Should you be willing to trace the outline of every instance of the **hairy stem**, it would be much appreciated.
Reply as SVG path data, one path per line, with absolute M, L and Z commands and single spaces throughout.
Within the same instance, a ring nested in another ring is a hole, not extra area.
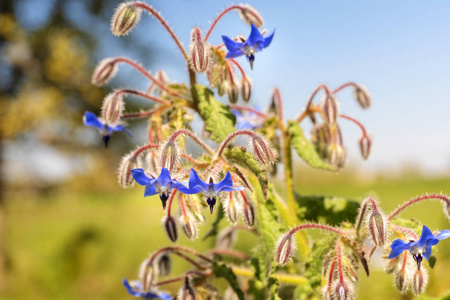
M 313 100 L 318 92 L 323 89 L 327 95 L 331 95 L 329 88 L 326 85 L 322 84 L 321 84 L 314 90 L 309 99 L 305 108 L 298 118 L 297 116 L 296 122 L 299 123 L 306 117 L 311 113 L 310 107 L 312 103 Z
M 139 148 L 134 152 L 132 157 L 135 159 L 137 158 L 139 154 L 146 150 L 154 148 L 158 148 L 159 146 L 160 145 L 151 144 L 147 144 L 149 145 L 145 145 Z
M 357 236 L 359 236 L 361 227 L 367 210 L 367 206 L 370 204 L 371 205 L 373 210 L 378 210 L 376 202 L 372 197 L 366 197 L 361 204 L 360 209 L 355 226 L 356 230 Z
M 226 14 L 231 11 L 235 9 L 242 10 L 243 8 L 242 6 L 238 5 L 234 5 L 227 8 L 218 15 L 211 25 L 206 35 L 205 36 L 204 41 L 205 43 L 208 39 L 212 31 L 217 24 L 220 19 Z
M 205 150 L 210 154 L 214 154 L 214 151 L 200 139 L 192 132 L 188 130 L 184 129 L 180 129 L 176 131 L 175 131 L 169 139 L 169 142 L 167 143 L 173 142 L 171 143 L 175 142 L 175 141 L 179 135 L 184 135 L 189 137 Z
M 426 200 L 438 199 L 444 201 L 448 204 L 450 204 L 450 198 L 444 195 L 438 194 L 431 194 L 427 195 L 423 195 L 410 200 L 405 202 L 405 203 L 400 206 L 389 215 L 388 220 L 390 220 L 396 216 L 405 209 L 413 204 L 417 203 L 421 201 Z
M 365 128 L 360 122 L 353 118 L 346 115 L 340 114 L 339 113 L 339 117 L 346 119 L 354 123 L 358 126 L 359 126 L 362 131 L 364 135 L 367 135 L 367 132 Z
M 339 234 L 339 235 L 343 235 L 346 233 L 341 230 L 337 228 L 327 225 L 320 224 L 314 223 L 306 223 L 308 224 L 303 224 L 295 227 L 289 231 L 289 235 L 290 233 L 291 235 L 300 230 L 307 229 L 317 229 L 324 230 Z
M 162 104 L 169 105 L 170 105 L 170 102 L 166 100 L 161 99 L 157 97 L 152 96 L 142 92 L 131 89 L 120 89 L 122 90 L 118 90 L 114 93 L 117 95 L 124 94 L 133 94 Z

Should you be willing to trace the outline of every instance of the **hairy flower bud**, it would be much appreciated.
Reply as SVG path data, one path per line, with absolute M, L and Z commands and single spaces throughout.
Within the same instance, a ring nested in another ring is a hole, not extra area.
M 161 156 L 161 167 L 168 169 L 170 173 L 176 169 L 179 157 L 178 153 L 179 153 L 177 144 L 173 141 L 169 140 L 161 147 L 160 158 Z
M 239 15 L 241 19 L 249 25 L 253 24 L 258 28 L 262 27 L 264 25 L 264 21 L 262 17 L 258 11 L 254 8 L 247 4 L 245 4 L 240 7 L 242 7 L 239 11 Z
M 101 61 L 94 70 L 93 75 L 91 80 L 92 84 L 96 85 L 97 86 L 101 86 L 105 84 L 114 77 L 117 72 L 118 69 L 117 62 L 114 58 L 106 58 Z
M 149 289 L 153 287 L 156 283 L 157 272 L 152 264 L 149 264 L 149 259 L 145 259 L 141 264 L 139 270 L 139 278 L 143 285 Z
M 332 291 L 332 299 L 343 300 L 347 300 L 354 299 L 355 295 L 354 286 L 350 283 L 345 280 L 341 281 L 339 280 L 335 280 L 337 281 L 333 284 Z
M 194 218 L 190 213 L 185 213 L 187 214 L 182 214 L 179 219 L 179 223 L 185 234 L 189 239 L 193 240 L 197 237 L 198 233 L 198 230 L 197 225 Z
M 411 281 L 411 279 L 409 275 L 409 272 L 405 269 L 400 269 L 395 275 L 395 285 L 398 290 L 402 293 L 404 293 L 406 292 Z
M 444 213 L 449 221 L 450 221 L 450 202 L 445 201 L 441 201 L 443 202 L 443 209 Z
M 368 230 L 371 237 L 375 245 L 379 247 L 383 247 L 386 243 L 387 239 L 388 222 L 385 216 L 379 208 L 372 208 L 371 212 L 368 216 L 367 223 Z
M 254 226 L 255 220 L 255 214 L 253 205 L 250 202 L 246 201 L 243 204 L 243 213 L 242 213 L 244 221 L 246 225 L 246 226 L 250 227 L 250 228 Z
M 237 222 L 239 218 L 241 206 L 236 197 L 234 197 L 232 192 L 229 192 L 227 196 L 228 197 L 225 197 L 224 205 L 223 206 L 225 214 L 228 220 L 233 224 L 237 223 Z
M 124 188 L 128 188 L 133 186 L 135 181 L 134 180 L 131 174 L 131 170 L 137 167 L 137 163 L 136 159 L 133 155 L 133 153 L 130 153 L 122 158 L 118 172 L 118 181 L 120 186 Z
M 367 159 L 370 153 L 372 143 L 372 139 L 368 136 L 369 135 L 363 134 L 359 140 L 359 145 L 362 157 L 365 159 Z
M 354 91 L 354 95 L 356 100 L 361 107 L 361 108 L 365 109 L 370 107 L 371 105 L 371 99 L 370 95 L 368 91 L 365 87 L 360 85 L 361 86 L 356 87 Z
M 328 160 L 330 164 L 339 168 L 340 168 L 344 167 L 346 160 L 346 151 L 344 147 L 338 144 L 331 144 L 328 148 L 328 155 L 327 153 Z
M 339 104 L 337 98 L 331 95 L 327 95 L 322 100 L 320 105 L 322 114 L 324 121 L 325 122 L 331 124 L 335 124 L 338 116 L 339 114 Z
M 103 101 L 102 112 L 103 117 L 106 123 L 111 124 L 116 122 L 120 120 L 122 113 L 124 109 L 124 103 L 122 95 L 114 92 L 109 94 L 108 94 Z
M 326 158 L 328 154 L 328 147 L 330 146 L 332 139 L 332 137 L 329 124 L 323 123 L 321 124 L 315 124 L 312 130 L 311 131 L 311 141 L 315 146 L 318 153 L 322 158 Z
M 413 277 L 412 290 L 414 294 L 418 295 L 424 292 L 426 288 L 428 281 L 428 273 L 426 269 L 425 268 L 421 268 L 421 270 L 416 270 L 416 271 Z
M 274 164 L 275 162 L 275 156 L 274 156 L 272 148 L 270 144 L 262 135 L 256 134 L 252 136 L 252 137 L 249 144 L 249 149 L 251 149 L 254 156 L 261 164 L 265 165 Z
M 276 261 L 278 265 L 286 265 L 290 260 L 292 256 L 292 255 L 295 251 L 295 243 L 294 236 L 289 233 L 281 237 L 277 243 L 276 250 Z
M 177 228 L 175 219 L 171 216 L 166 216 L 164 217 L 163 217 L 162 221 L 164 225 L 165 230 L 169 238 L 172 242 L 176 242 L 176 241 L 178 237 Z
M 249 102 L 251 95 L 252 88 L 252 84 L 251 79 L 247 77 L 243 77 L 241 81 L 241 96 L 244 102 Z
M 189 281 L 188 277 L 186 275 L 185 280 L 185 282 L 182 288 L 179 290 L 178 295 L 177 294 L 179 300 L 195 300 L 197 299 L 196 294 L 196 292 L 190 284 Z
M 203 72 L 207 70 L 209 66 L 210 62 L 210 48 L 208 44 L 204 42 L 201 33 L 200 29 L 198 27 L 194 27 L 191 33 L 190 56 L 190 62 L 191 68 L 197 72 Z
M 163 276 L 167 276 L 170 273 L 172 265 L 170 254 L 164 253 L 158 257 L 157 264 L 158 262 L 158 267 L 159 275 Z
M 116 10 L 112 18 L 111 23 L 111 30 L 114 35 L 119 36 L 128 34 L 139 21 L 142 13 L 142 9 L 136 6 L 136 2 L 130 2 L 124 2 L 119 5 Z
M 228 82 L 228 83 L 226 86 L 226 92 L 229 99 L 230 103 L 237 103 L 237 102 L 239 98 L 239 89 L 238 85 L 233 82 Z

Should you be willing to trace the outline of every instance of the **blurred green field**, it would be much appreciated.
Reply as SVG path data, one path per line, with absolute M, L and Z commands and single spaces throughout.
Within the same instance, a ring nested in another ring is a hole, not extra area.
M 137 187 L 131 190 L 118 190 L 99 192 L 61 190 L 41 195 L 25 192 L 10 193 L 6 199 L 5 237 L 8 267 L 6 277 L 1 280 L 0 299 L 130 299 L 121 283 L 123 277 L 130 279 L 136 278 L 139 264 L 151 251 L 171 244 L 166 236 L 160 223 L 163 214 L 158 197 L 142 198 L 143 188 Z M 377 198 L 387 213 L 403 201 L 426 192 L 450 192 L 450 182 L 449 178 L 437 179 L 428 179 L 418 176 L 407 176 L 394 179 L 380 177 L 370 180 L 360 180 L 357 176 L 317 173 L 309 169 L 305 172 L 299 171 L 296 180 L 296 190 L 304 194 L 323 194 L 341 196 L 360 200 L 369 193 Z M 409 299 L 411 295 L 401 296 L 393 286 L 393 277 L 382 272 L 380 260 L 375 258 L 371 265 L 371 275 L 368 279 L 361 271 L 358 289 L 358 299 Z M 450 277 L 447 272 L 450 267 L 450 241 L 444 241 L 435 248 L 438 260 L 437 265 L 430 273 L 430 283 L 427 290 L 429 296 L 438 296 L 450 288 Z M 432 228 L 450 228 L 449 224 L 441 210 L 441 204 L 437 201 L 420 204 L 406 211 L 402 216 L 420 219 Z M 192 242 L 181 236 L 179 243 L 203 251 L 213 246 L 213 240 Z M 249 252 L 255 241 L 250 234 L 241 233 L 237 248 Z M 188 266 L 184 262 L 176 260 L 175 274 Z M 213 217 L 208 216 L 208 223 L 201 227 L 200 237 L 206 233 Z M 168 287 L 174 291 L 178 288 L 177 284 Z

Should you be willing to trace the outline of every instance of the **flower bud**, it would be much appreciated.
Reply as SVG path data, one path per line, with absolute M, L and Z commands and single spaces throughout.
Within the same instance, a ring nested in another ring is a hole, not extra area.
M 224 209 L 225 214 L 229 221 L 233 224 L 237 223 L 237 222 L 239 218 L 241 206 L 236 197 L 233 197 L 233 193 L 229 192 L 227 197 L 225 199 L 223 207 Z
M 106 96 L 103 102 L 102 110 L 102 114 L 104 119 L 107 124 L 112 124 L 120 120 L 120 118 L 124 109 L 124 103 L 122 95 L 114 92 Z
M 226 86 L 226 92 L 230 102 L 231 103 L 236 104 L 239 98 L 239 87 L 233 82 L 229 82 Z
M 388 222 L 386 218 L 379 208 L 372 208 L 372 210 L 368 217 L 367 224 L 369 233 L 375 245 L 379 247 L 383 247 L 387 240 L 387 236 Z
M 118 172 L 118 179 L 119 185 L 123 187 L 124 188 L 128 188 L 134 186 L 134 182 L 135 182 L 131 174 L 131 170 L 135 168 L 137 168 L 137 163 L 136 159 L 133 155 L 133 153 L 130 153 L 122 158 Z
M 425 268 L 421 268 L 421 270 L 416 270 L 415 275 L 414 273 L 413 279 L 412 290 L 414 294 L 418 295 L 424 292 L 426 288 L 428 281 L 428 273 L 426 269 Z
M 187 199 L 186 203 L 188 208 L 192 213 L 196 220 L 197 221 L 201 223 L 205 223 L 205 219 L 196 201 L 192 196 L 193 195 L 185 195 L 185 199 L 186 197 Z
M 333 144 L 328 147 L 328 153 L 327 155 L 329 163 L 334 166 L 338 168 L 340 168 L 344 167 L 346 160 L 346 151 L 344 147 L 338 144 Z
M 372 143 L 372 139 L 368 136 L 369 135 L 363 134 L 359 140 L 359 145 L 362 157 L 365 159 L 367 159 L 370 153 Z
M 185 280 L 185 282 L 183 286 L 179 291 L 178 295 L 177 295 L 179 300 L 195 300 L 197 299 L 195 290 L 190 285 L 188 277 L 186 275 Z
M 144 288 L 151 289 L 156 283 L 157 272 L 156 271 L 152 264 L 149 264 L 149 259 L 146 259 L 141 263 L 139 271 L 139 278 L 142 283 Z
M 321 124 L 315 124 L 312 130 L 311 131 L 311 142 L 314 144 L 319 155 L 323 158 L 327 157 L 328 147 L 329 147 L 332 140 L 332 137 L 329 124 L 323 123 Z
M 371 105 L 371 99 L 370 95 L 368 91 L 365 87 L 360 85 L 361 86 L 356 87 L 354 91 L 354 95 L 356 100 L 361 107 L 361 108 L 365 109 L 370 107 Z
M 245 4 L 240 7 L 242 7 L 239 11 L 239 15 L 242 20 L 249 25 L 253 24 L 258 28 L 262 27 L 264 25 L 264 21 L 262 17 L 256 9 L 251 6 L 247 4 Z
M 295 251 L 295 243 L 294 236 L 289 233 L 281 237 L 277 243 L 276 252 L 276 261 L 278 265 L 286 265 L 290 260 L 292 256 L 292 255 Z
M 158 267 L 159 275 L 164 276 L 168 276 L 166 275 L 170 274 L 172 264 L 171 261 L 170 255 L 166 253 L 164 253 L 158 257 Z
M 450 200 L 449 202 L 445 201 L 441 201 L 443 202 L 443 209 L 444 213 L 449 221 L 450 221 Z
M 398 290 L 402 293 L 405 293 L 407 290 L 411 279 L 409 278 L 407 270 L 403 269 L 402 269 L 398 271 L 395 276 L 395 285 Z
M 224 84 L 218 84 L 217 87 L 217 92 L 219 96 L 223 96 L 225 93 L 225 89 Z
M 177 228 L 175 219 L 171 216 L 166 216 L 164 217 L 163 217 L 162 221 L 164 225 L 165 230 L 169 238 L 172 242 L 176 242 L 176 241 L 178 237 Z
M 137 2 L 122 2 L 117 8 L 112 18 L 111 23 L 111 30 L 114 35 L 119 36 L 128 34 L 139 21 L 142 13 L 142 9 L 135 5 Z
M 252 137 L 249 144 L 249 148 L 251 149 L 254 156 L 261 164 L 265 165 L 274 164 L 275 162 L 275 157 L 273 153 L 273 151 L 270 144 L 262 135 L 256 134 L 252 136 Z
M 245 201 L 243 204 L 243 214 L 244 221 L 246 225 L 247 226 L 251 228 L 254 226 L 255 221 L 255 217 L 254 208 L 252 204 L 248 201 Z
M 334 124 L 336 123 L 337 118 L 339 114 L 339 106 L 337 98 L 331 95 L 327 95 L 322 101 L 320 106 L 323 117 L 325 123 Z
M 198 230 L 197 225 L 194 218 L 190 213 L 185 213 L 187 214 L 182 214 L 179 219 L 179 223 L 185 234 L 189 239 L 193 240 L 197 237 L 198 233 Z
M 251 79 L 247 77 L 243 77 L 241 81 L 241 96 L 244 102 L 249 102 L 251 95 L 252 88 L 252 84 Z
M 117 72 L 118 69 L 117 62 L 114 58 L 106 58 L 101 61 L 94 70 L 93 75 L 91 80 L 92 84 L 96 85 L 97 86 L 101 86 L 105 84 L 114 77 Z
M 191 68 L 197 72 L 203 72 L 208 69 L 210 62 L 210 49 L 208 44 L 204 42 L 201 33 L 200 29 L 198 27 L 194 27 L 191 33 L 190 56 L 190 62 Z
M 355 294 L 354 287 L 351 283 L 347 282 L 345 279 L 342 281 L 336 280 L 332 288 L 332 299 L 345 300 L 355 299 Z
M 161 148 L 160 156 L 161 158 L 161 165 L 162 169 L 163 167 L 167 169 L 171 172 L 175 170 L 178 162 L 179 157 L 178 154 L 178 149 L 177 144 L 173 141 L 170 140 L 164 144 Z

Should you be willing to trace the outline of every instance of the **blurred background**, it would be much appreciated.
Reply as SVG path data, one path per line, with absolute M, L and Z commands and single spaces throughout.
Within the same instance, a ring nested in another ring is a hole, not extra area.
M 90 82 L 91 73 L 97 62 L 106 57 L 125 56 L 138 61 L 152 71 L 164 69 L 172 80 L 183 82 L 187 80 L 186 67 L 178 50 L 160 25 L 147 15 L 128 37 L 116 38 L 109 31 L 110 17 L 120 1 L 92 0 L 1 0 L 0 8 L 0 299 L 129 299 L 121 283 L 122 277 L 136 278 L 139 264 L 154 249 L 170 244 L 160 224 L 163 215 L 158 198 L 142 198 L 143 189 L 121 190 L 116 183 L 116 172 L 121 156 L 146 139 L 142 121 L 130 124 L 133 140 L 122 134 L 115 135 L 109 148 L 105 150 L 96 130 L 82 126 L 82 116 L 85 110 L 98 113 L 104 96 L 115 87 L 147 88 L 149 82 L 128 67 L 122 67 L 117 77 L 105 88 L 94 87 Z M 373 108 L 363 112 L 354 101 L 350 90 L 340 93 L 341 111 L 360 120 L 374 137 L 371 157 L 366 162 L 360 158 L 357 143 L 360 133 L 354 125 L 341 122 L 344 139 L 349 155 L 347 167 L 337 175 L 312 170 L 298 160 L 295 175 L 297 191 L 304 194 L 327 194 L 361 200 L 368 195 L 376 196 L 387 213 L 405 200 L 427 192 L 450 194 L 450 124 L 448 116 L 450 109 L 447 88 L 450 81 L 450 37 L 450 2 L 411 1 L 394 3 L 388 2 L 330 1 L 317 2 L 297 1 L 248 1 L 264 16 L 268 30 L 277 29 L 271 47 L 257 55 L 253 72 L 242 58 L 241 61 L 255 83 L 251 104 L 266 107 L 273 87 L 280 87 L 284 101 L 285 117 L 291 119 L 299 113 L 310 94 L 318 84 L 324 83 L 333 88 L 352 80 L 368 87 L 373 99 Z M 231 2 L 224 1 L 170 1 L 156 0 L 150 2 L 169 22 L 184 44 L 188 46 L 190 29 L 196 25 L 206 31 L 214 17 Z M 374 263 L 370 279 L 361 273 L 358 294 L 361 299 L 410 299 L 411 295 L 400 296 L 393 286 L 393 277 L 384 273 L 380 264 Z M 438 297 L 450 289 L 450 242 L 444 241 L 437 246 L 437 265 L 431 272 L 428 295 Z M 450 228 L 437 201 L 410 208 L 403 216 L 420 219 L 432 228 Z M 249 29 L 233 12 L 222 19 L 211 36 L 210 43 L 221 43 L 221 35 L 248 35 Z M 182 236 L 181 243 L 204 251 L 212 246 L 212 241 L 191 243 Z M 137 99 L 127 102 L 127 109 L 136 110 L 147 104 Z M 237 248 L 248 251 L 253 241 L 242 233 L 248 243 L 238 242 Z M 176 269 L 187 267 L 177 260 Z M 208 223 L 200 229 L 207 231 Z

